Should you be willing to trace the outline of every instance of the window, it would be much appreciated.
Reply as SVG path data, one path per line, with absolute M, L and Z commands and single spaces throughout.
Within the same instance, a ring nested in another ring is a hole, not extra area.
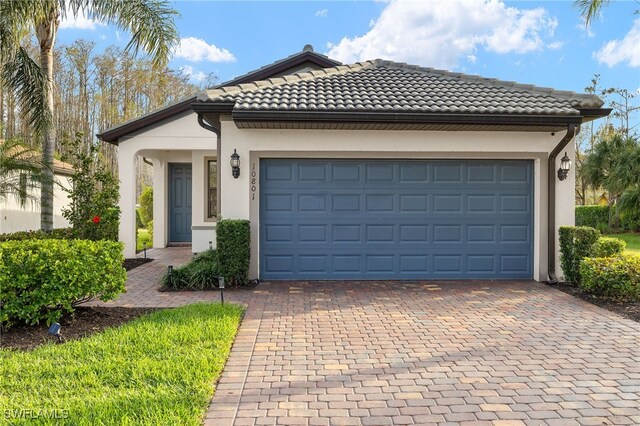
M 207 218 L 211 219 L 217 217 L 217 160 L 208 160 L 207 163 Z

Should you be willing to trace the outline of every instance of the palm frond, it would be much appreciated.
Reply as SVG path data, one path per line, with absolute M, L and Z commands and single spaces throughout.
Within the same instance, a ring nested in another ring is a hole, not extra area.
M 602 8 L 606 6 L 611 0 L 574 0 L 573 5 L 579 9 L 581 15 L 585 21 L 585 25 L 590 25 L 591 21 L 601 12 Z
M 19 46 L 10 60 L 3 62 L 0 77 L 4 86 L 16 94 L 20 108 L 26 115 L 27 121 L 36 134 L 40 135 L 47 131 L 52 121 L 52 113 L 48 107 L 47 102 L 47 92 L 48 88 L 47 79 L 38 63 L 34 61 L 23 47 Z
M 42 166 L 39 153 L 24 146 L 17 141 L 0 142 L 0 201 L 5 201 L 11 198 L 16 199 L 23 208 L 27 201 L 33 203 L 37 203 L 38 199 L 35 189 L 39 188 L 43 181 Z
M 125 49 L 138 53 L 141 49 L 150 55 L 155 66 L 164 66 L 169 61 L 172 49 L 179 40 L 179 36 L 175 21 L 179 13 L 173 9 L 168 1 L 164 0 L 69 0 L 69 8 L 85 12 L 88 17 L 107 23 L 115 25 L 126 31 L 130 32 L 132 36 Z

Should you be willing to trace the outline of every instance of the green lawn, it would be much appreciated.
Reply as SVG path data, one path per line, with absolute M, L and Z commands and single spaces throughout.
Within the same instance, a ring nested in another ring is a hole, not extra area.
M 147 229 L 141 228 L 137 230 L 137 250 L 138 252 L 143 250 L 143 243 L 145 242 L 147 243 L 147 247 L 148 249 L 152 248 L 153 244 L 152 237 Z
M 640 233 L 624 233 L 620 234 L 608 234 L 604 236 L 616 238 L 626 241 L 626 251 L 631 252 L 636 254 L 640 254 Z
M 160 311 L 89 337 L 61 345 L 49 344 L 27 352 L 0 350 L 0 405 L 3 417 L 14 410 L 43 410 L 44 415 L 56 410 L 64 419 L 48 419 L 43 417 L 23 420 L 31 424 L 107 425 L 200 425 L 213 393 L 213 387 L 222 371 L 243 314 L 242 307 L 226 304 L 196 304 L 180 308 Z M 5 418 L 12 424 L 19 421 Z

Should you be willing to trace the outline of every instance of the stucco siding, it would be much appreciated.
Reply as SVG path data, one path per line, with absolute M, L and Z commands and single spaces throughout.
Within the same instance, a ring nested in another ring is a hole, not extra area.
M 24 207 L 21 207 L 18 201 L 13 197 L 9 197 L 6 202 L 0 204 L 0 233 L 10 233 L 14 232 L 40 229 L 40 208 L 38 203 L 28 201 Z M 62 215 L 62 209 L 69 204 L 68 193 L 64 190 L 71 188 L 71 182 L 70 177 L 63 175 L 56 175 L 56 183 L 54 187 L 54 209 L 53 224 L 54 228 L 60 228 L 69 227 L 69 222 Z M 40 198 L 40 190 L 33 190 L 30 194 L 38 199 Z

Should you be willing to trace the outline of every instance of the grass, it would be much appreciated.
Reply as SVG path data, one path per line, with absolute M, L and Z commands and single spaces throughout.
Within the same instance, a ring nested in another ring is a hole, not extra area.
M 626 246 L 626 252 L 628 252 L 640 255 L 640 233 L 623 233 L 619 234 L 608 234 L 604 236 L 610 237 L 617 238 L 625 241 L 627 245 Z
M 64 417 L 67 412 L 68 418 L 48 419 L 43 416 L 23 421 L 32 424 L 103 425 L 200 425 L 213 393 L 213 386 L 222 372 L 244 310 L 236 305 L 196 304 L 180 308 L 160 311 L 142 317 L 122 326 L 108 329 L 101 333 L 61 345 L 49 344 L 27 352 L 0 350 L 0 404 L 4 416 L 17 410 L 42 410 L 45 415 L 55 410 Z M 13 417 L 9 423 L 19 422 Z
M 137 230 L 137 237 L 136 248 L 137 252 L 138 252 L 143 250 L 143 243 L 146 242 L 147 244 L 147 248 L 149 249 L 153 247 L 152 236 L 147 229 L 146 229 L 141 228 Z

